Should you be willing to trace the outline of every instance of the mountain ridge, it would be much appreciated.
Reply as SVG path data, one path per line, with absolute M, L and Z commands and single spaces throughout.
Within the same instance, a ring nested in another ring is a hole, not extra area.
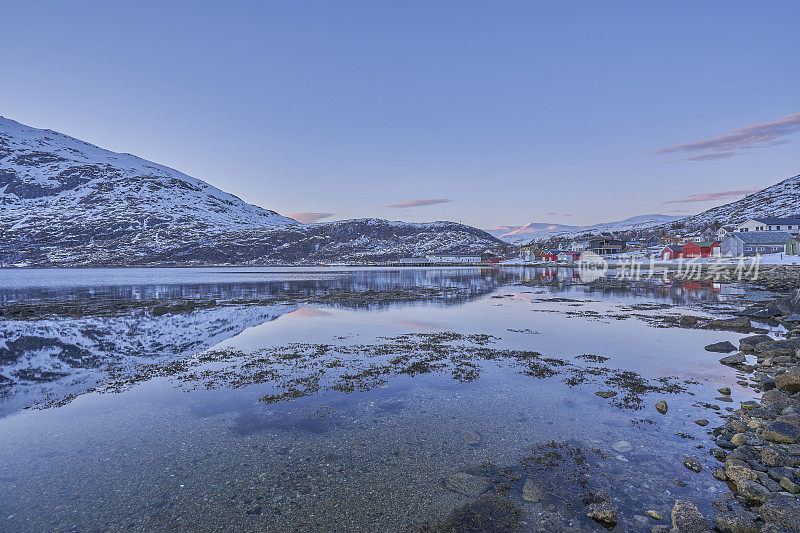
M 267 209 L 252 205 L 199 179 L 129 154 L 112 152 L 55 131 L 33 128 L 0 116 L 0 236 L 0 264 L 22 266 L 105 266 L 187 264 L 287 264 L 324 261 L 384 261 L 402 256 L 438 252 L 476 252 L 502 245 L 496 238 L 476 228 L 450 222 L 410 223 L 363 219 L 306 225 Z

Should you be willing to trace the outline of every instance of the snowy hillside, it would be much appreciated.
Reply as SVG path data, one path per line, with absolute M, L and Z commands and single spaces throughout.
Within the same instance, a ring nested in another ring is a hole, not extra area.
M 706 225 L 712 222 L 718 222 L 724 224 L 733 224 L 742 222 L 749 218 L 760 216 L 765 217 L 777 217 L 800 214 L 800 175 L 796 175 L 734 202 L 710 209 L 699 214 L 683 219 L 687 226 L 692 227 Z
M 480 251 L 500 243 L 480 230 L 454 223 L 414 224 L 359 220 L 305 226 L 278 213 L 247 203 L 196 178 L 128 154 L 115 153 L 53 131 L 37 129 L 0 117 L 0 246 L 0 265 L 135 265 L 185 263 L 279 263 L 326 260 L 387 259 L 403 255 L 439 251 Z
M 621 221 L 603 223 L 587 226 L 572 226 L 544 223 L 533 223 L 517 227 L 507 226 L 515 229 L 498 235 L 493 232 L 500 239 L 510 243 L 519 244 L 542 241 L 555 237 L 568 239 L 594 235 L 604 232 L 613 232 L 639 230 L 657 226 L 683 218 L 679 216 L 652 214 L 635 216 Z

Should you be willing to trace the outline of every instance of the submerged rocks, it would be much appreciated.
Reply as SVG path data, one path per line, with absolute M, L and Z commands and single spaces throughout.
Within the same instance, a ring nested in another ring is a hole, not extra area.
M 703 533 L 711 531 L 708 523 L 694 503 L 683 500 L 677 500 L 674 505 L 671 514 L 673 528 L 677 529 L 679 533 Z
M 599 391 L 594 394 L 602 398 L 606 399 L 614 397 L 618 394 L 614 391 Z
M 472 497 L 478 496 L 487 490 L 491 484 L 488 478 L 464 472 L 457 472 L 447 477 L 444 482 L 446 488 L 452 491 Z
M 684 457 L 682 461 L 684 466 L 688 469 L 695 472 L 699 472 L 702 470 L 702 466 L 700 462 L 696 459 L 691 457 Z
M 625 453 L 629 452 L 634 448 L 630 442 L 623 440 L 615 442 L 612 446 L 613 450 L 619 453 Z
M 526 501 L 533 502 L 537 502 L 541 500 L 544 496 L 544 492 L 540 486 L 531 478 L 527 478 L 523 486 L 522 493 L 522 499 Z
M 723 341 L 721 342 L 713 343 L 705 346 L 704 349 L 707 351 L 721 353 L 729 353 L 736 350 L 736 346 L 729 341 Z
M 666 401 L 662 400 L 659 400 L 655 405 L 655 407 L 659 413 L 664 414 L 666 414 L 668 410 L 668 406 Z
M 607 528 L 612 529 L 617 525 L 617 507 L 615 503 L 608 493 L 604 491 L 599 491 L 589 495 L 584 501 L 588 504 L 587 516 Z

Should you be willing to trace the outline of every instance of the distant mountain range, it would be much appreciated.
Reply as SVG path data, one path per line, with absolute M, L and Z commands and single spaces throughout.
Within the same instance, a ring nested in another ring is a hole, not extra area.
M 421 224 L 364 219 L 305 225 L 267 209 L 252 205 L 203 181 L 132 155 L 112 152 L 52 130 L 39 130 L 0 116 L 0 265 L 56 266 L 200 264 L 283 264 L 343 261 L 380 261 L 429 253 L 474 253 L 503 247 L 501 242 L 482 230 L 450 221 Z
M 602 232 L 614 232 L 647 229 L 680 220 L 685 217 L 667 215 L 653 214 L 636 216 L 619 221 L 603 223 L 587 226 L 574 226 L 549 223 L 530 223 L 523 226 L 504 226 L 486 231 L 494 236 L 506 242 L 514 244 L 522 244 L 533 241 L 541 241 L 556 237 L 569 239 L 598 234 Z

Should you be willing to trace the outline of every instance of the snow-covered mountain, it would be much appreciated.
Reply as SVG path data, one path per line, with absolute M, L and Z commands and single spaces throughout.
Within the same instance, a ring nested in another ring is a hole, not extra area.
M 800 175 L 796 175 L 745 197 L 739 200 L 707 210 L 694 216 L 686 217 L 683 221 L 687 227 L 697 227 L 707 225 L 713 222 L 718 222 L 722 224 L 737 224 L 754 217 L 779 217 L 800 214 Z
M 512 228 L 504 233 L 499 233 L 500 229 L 488 231 L 502 240 L 510 243 L 519 244 L 542 241 L 555 237 L 568 239 L 594 235 L 604 232 L 616 232 L 646 229 L 678 220 L 684 217 L 658 214 L 633 216 L 620 221 L 603 223 L 587 226 L 574 226 L 546 223 L 530 223 L 524 226 L 502 226 L 501 228 Z
M 400 256 L 432 252 L 475 252 L 500 245 L 493 237 L 476 228 L 448 222 L 414 224 L 373 220 L 361 220 L 305 225 L 270 210 L 247 203 L 196 178 L 128 154 L 115 153 L 54 131 L 36 129 L 0 116 L 0 264 L 41 265 L 136 265 L 182 263 L 234 263 L 239 264 L 370 259 L 383 260 Z

